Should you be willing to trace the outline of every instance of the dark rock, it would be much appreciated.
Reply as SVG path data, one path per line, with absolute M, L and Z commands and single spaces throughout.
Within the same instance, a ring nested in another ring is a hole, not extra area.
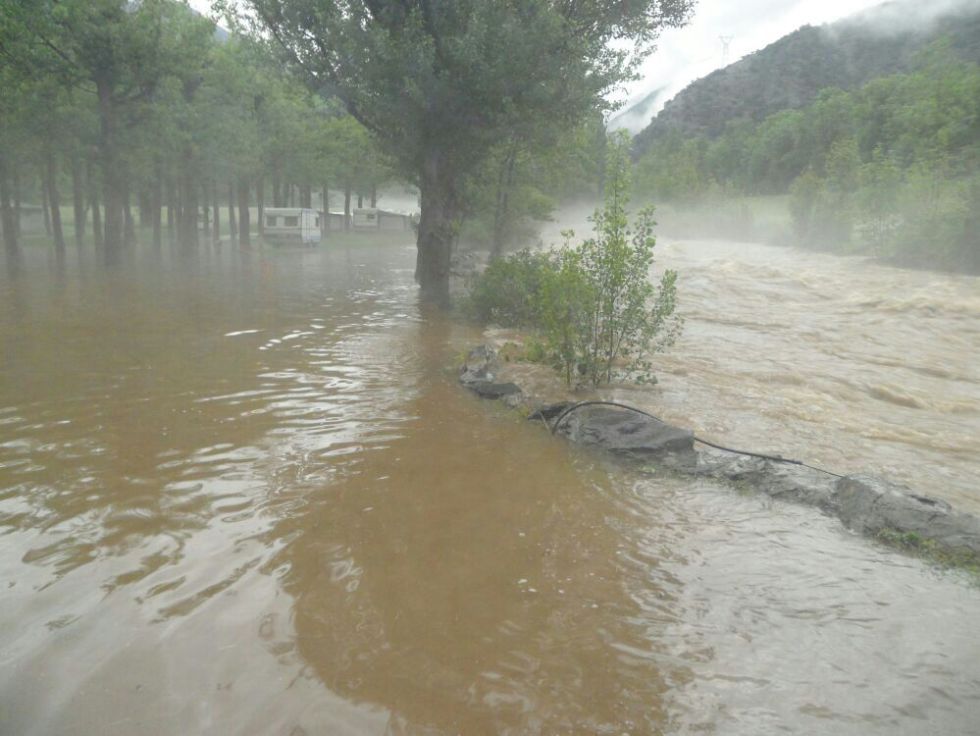
M 672 453 L 689 453 L 693 451 L 693 433 L 688 430 L 678 428 L 643 415 L 608 406 L 586 406 L 567 415 L 556 431 L 574 442 L 592 446 L 621 455 L 644 456 Z
M 957 511 L 944 501 L 914 494 L 904 487 L 870 475 L 851 475 L 836 481 L 836 500 L 839 516 L 848 527 L 865 534 L 874 534 L 884 531 L 911 533 L 950 549 L 964 549 L 980 555 L 980 518 Z
M 520 387 L 513 383 L 496 383 L 489 381 L 474 380 L 466 384 L 468 388 L 482 398 L 493 399 L 500 399 L 514 395 L 518 395 L 522 393 Z
M 753 480 L 766 471 L 768 465 L 766 461 L 759 458 L 730 453 L 718 452 L 711 450 L 704 450 L 696 452 L 696 463 L 686 468 L 693 474 L 728 480 L 737 482 Z
M 494 372 L 496 368 L 496 352 L 490 345 L 481 345 L 471 350 L 460 370 L 459 381 L 468 386 L 474 383 L 492 383 L 494 378 Z
M 797 465 L 770 463 L 768 468 L 754 482 L 754 486 L 771 497 L 785 499 L 816 506 L 828 512 L 834 511 L 836 507 L 835 494 L 836 478 L 826 473 Z
M 826 473 L 794 464 L 780 463 L 756 457 L 712 451 L 700 451 L 696 453 L 697 463 L 692 467 L 675 467 L 680 471 L 722 479 L 745 484 L 772 497 L 818 506 L 826 511 L 833 511 L 835 507 L 835 497 L 836 478 Z

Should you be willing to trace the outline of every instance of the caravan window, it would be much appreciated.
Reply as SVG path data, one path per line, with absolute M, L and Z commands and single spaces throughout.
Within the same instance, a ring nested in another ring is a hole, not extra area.
M 266 217 L 266 227 L 275 227 L 277 224 L 277 217 L 270 215 Z
M 284 227 L 299 227 L 299 220 L 298 216 L 284 216 Z

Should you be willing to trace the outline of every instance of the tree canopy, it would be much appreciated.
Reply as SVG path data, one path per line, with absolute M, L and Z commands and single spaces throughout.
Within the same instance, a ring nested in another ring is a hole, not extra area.
M 686 22 L 693 0 L 649 0 L 625 3 L 618 0 L 573 1 L 569 0 L 368 0 L 247 0 L 264 32 L 277 41 L 292 64 L 313 87 L 342 99 L 349 112 L 369 130 L 405 174 L 417 181 L 421 195 L 417 275 L 425 296 L 442 303 L 448 299 L 449 257 L 464 205 L 463 181 L 508 137 L 534 129 L 543 120 L 561 120 L 572 129 L 602 104 L 602 95 L 632 74 L 636 60 L 649 51 L 661 28 Z
M 312 188 L 341 188 L 349 201 L 352 193 L 368 194 L 392 175 L 367 131 L 338 104 L 313 91 L 283 68 L 265 40 L 223 30 L 179 0 L 11 0 L 0 4 L 0 204 L 0 218 L 8 260 L 17 261 L 20 247 L 20 209 L 23 202 L 43 203 L 59 258 L 64 254 L 60 193 L 70 184 L 75 240 L 82 246 L 90 217 L 93 242 L 108 262 L 119 259 L 136 238 L 139 229 L 132 211 L 138 207 L 140 224 L 153 232 L 153 244 L 159 247 L 164 227 L 186 250 L 196 248 L 201 233 L 220 234 L 218 203 L 226 203 L 233 237 L 248 242 L 250 204 L 261 209 L 268 189 L 274 205 L 296 203 L 309 208 Z

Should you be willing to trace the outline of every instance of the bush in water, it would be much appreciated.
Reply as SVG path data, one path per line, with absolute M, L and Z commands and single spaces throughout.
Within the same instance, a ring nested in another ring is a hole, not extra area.
M 565 232 L 566 242 L 561 249 L 540 254 L 524 250 L 504 259 L 494 260 L 472 286 L 468 307 L 475 318 L 507 326 L 533 327 L 541 332 L 547 355 L 570 384 L 574 375 L 582 375 L 593 385 L 611 381 L 617 366 L 642 381 L 650 379 L 650 355 L 674 343 L 683 323 L 675 313 L 677 272 L 667 270 L 656 287 L 649 281 L 655 243 L 653 209 L 642 210 L 631 226 L 627 212 L 629 181 L 627 140 L 621 139 L 610 146 L 605 205 L 593 215 L 594 237 L 571 247 L 572 232 Z

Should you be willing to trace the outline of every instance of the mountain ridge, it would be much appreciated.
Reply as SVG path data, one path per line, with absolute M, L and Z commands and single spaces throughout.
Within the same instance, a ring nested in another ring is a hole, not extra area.
M 815 100 L 821 90 L 831 87 L 847 90 L 854 89 L 876 77 L 908 71 L 924 47 L 947 36 L 953 49 L 962 58 L 980 62 L 980 3 L 945 4 L 945 11 L 930 17 L 924 15 L 920 5 L 910 0 L 899 0 L 869 9 L 831 24 L 820 26 L 804 26 L 738 61 L 690 84 L 665 105 L 663 109 L 635 138 L 635 152 L 640 155 L 655 141 L 672 134 L 713 138 L 721 134 L 729 122 L 737 120 L 759 121 L 780 110 L 801 108 Z

